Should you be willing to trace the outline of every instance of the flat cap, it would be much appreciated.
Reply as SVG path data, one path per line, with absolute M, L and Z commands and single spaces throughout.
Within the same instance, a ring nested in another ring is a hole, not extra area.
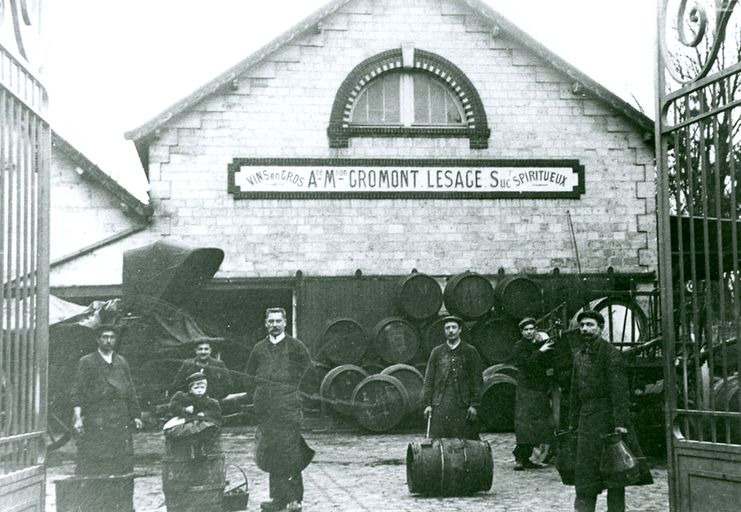
M 186 380 L 186 385 L 187 385 L 189 389 L 191 385 L 196 382 L 201 381 L 207 381 L 207 379 L 204 373 L 202 372 L 195 372 L 187 377 Z
M 584 310 L 578 314 L 576 319 L 577 323 L 581 323 L 582 319 L 587 318 L 595 320 L 600 327 L 604 327 L 605 320 L 601 313 L 597 311 L 593 310 Z
M 524 327 L 528 325 L 531 325 L 535 326 L 536 322 L 536 320 L 532 317 L 527 317 L 523 319 L 518 323 L 518 327 L 521 331 Z
M 443 325 L 449 322 L 454 322 L 458 324 L 461 329 L 464 325 L 463 321 L 460 317 L 452 315 L 450 315 L 443 318 Z

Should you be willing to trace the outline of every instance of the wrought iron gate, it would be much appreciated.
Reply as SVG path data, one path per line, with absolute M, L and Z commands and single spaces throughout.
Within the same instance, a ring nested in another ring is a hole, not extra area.
M 46 103 L 46 93 L 41 83 L 29 69 L 22 28 L 29 26 L 38 16 L 38 5 L 27 4 L 26 0 L 12 0 L 8 3 L 0 1 L 0 29 L 10 28 L 11 37 L 4 37 L 9 31 L 0 32 L 0 85 L 0 313 L 0 497 L 0 510 L 42 511 L 44 504 L 44 469 L 46 417 L 46 377 L 48 325 L 48 292 L 49 166 L 50 128 L 43 116 Z
M 680 511 L 736 511 L 741 498 L 741 396 L 739 388 L 741 317 L 741 278 L 739 257 L 741 237 L 741 79 L 741 11 L 736 0 L 659 0 L 659 38 L 656 128 L 657 148 L 660 282 L 662 299 L 662 328 L 665 346 L 665 383 L 668 432 L 668 454 L 671 508 Z

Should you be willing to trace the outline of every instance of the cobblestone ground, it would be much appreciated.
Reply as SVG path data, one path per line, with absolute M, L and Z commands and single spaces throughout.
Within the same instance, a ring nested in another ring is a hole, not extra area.
M 483 434 L 483 438 L 491 442 L 494 465 L 494 482 L 490 491 L 466 498 L 424 498 L 411 496 L 407 491 L 405 457 L 408 442 L 422 437 L 415 433 L 383 435 L 370 435 L 343 432 L 339 433 L 310 432 L 305 435 L 309 444 L 318 451 L 314 461 L 304 472 L 305 491 L 304 510 L 308 512 L 420 512 L 567 511 L 572 509 L 574 488 L 563 486 L 554 467 L 514 473 L 512 453 L 514 434 Z M 136 472 L 134 504 L 137 512 L 162 512 L 166 511 L 162 491 L 159 462 L 163 453 L 164 441 L 160 433 L 141 433 L 135 437 L 136 459 Z M 259 511 L 259 502 L 268 499 L 268 478 L 253 463 L 254 427 L 229 427 L 222 436 L 228 464 L 240 465 L 247 474 L 250 488 L 249 511 Z M 626 501 L 628 511 L 668 512 L 667 475 L 664 466 L 652 470 L 655 485 L 628 488 Z M 74 443 L 70 443 L 50 456 L 47 477 L 47 512 L 56 512 L 54 480 L 73 475 Z M 237 469 L 230 466 L 226 475 L 232 486 L 244 481 Z M 598 510 L 606 510 L 603 493 L 598 502 Z

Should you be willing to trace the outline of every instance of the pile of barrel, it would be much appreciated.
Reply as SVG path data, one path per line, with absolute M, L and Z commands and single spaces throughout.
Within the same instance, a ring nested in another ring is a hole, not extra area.
M 301 385 L 306 406 L 353 419 L 368 430 L 379 432 L 391 430 L 410 417 L 421 419 L 421 391 L 427 359 L 433 347 L 445 342 L 443 313 L 453 314 L 466 320 L 463 338 L 477 348 L 485 365 L 481 415 L 483 426 L 490 431 L 507 431 L 513 428 L 516 370 L 510 364 L 514 342 L 519 338 L 518 322 L 522 317 L 535 315 L 542 310 L 542 291 L 539 285 L 525 276 L 504 277 L 496 283 L 496 289 L 489 279 L 474 272 L 466 272 L 448 279 L 443 286 L 433 277 L 420 273 L 414 273 L 402 279 L 398 288 L 396 314 L 379 320 L 369 334 L 357 320 L 350 318 L 333 318 L 328 320 L 314 357 L 318 361 L 305 375 Z

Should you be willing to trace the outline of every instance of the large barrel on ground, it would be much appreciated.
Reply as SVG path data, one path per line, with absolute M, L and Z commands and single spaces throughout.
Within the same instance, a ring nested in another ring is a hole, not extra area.
M 510 376 L 503 373 L 494 373 L 488 379 L 484 380 L 480 408 L 479 412 L 482 423 L 487 431 L 496 432 L 509 432 L 514 430 L 514 423 L 516 388 L 516 380 Z
M 329 403 L 334 410 L 341 414 L 348 416 L 352 416 L 353 412 L 352 401 L 352 394 L 356 386 L 369 375 L 364 369 L 354 365 L 341 365 L 329 371 L 322 381 L 320 388 L 320 394 L 325 403 Z
M 376 432 L 388 431 L 398 425 L 409 410 L 409 400 L 407 392 L 401 381 L 394 377 L 387 375 L 379 374 L 367 377 L 356 386 L 352 394 L 352 402 L 356 420 L 366 429 Z
M 55 481 L 57 512 L 99 512 L 103 510 L 113 512 L 133 512 L 134 473 L 124 474 L 125 475 L 88 476 L 74 477 Z
M 492 284 L 488 279 L 474 272 L 464 272 L 453 277 L 447 282 L 443 293 L 444 303 L 448 312 L 467 320 L 475 320 L 489 313 L 494 304 L 494 293 Z
M 739 412 L 739 374 L 735 373 L 724 379 L 717 379 L 713 385 L 714 405 L 715 410 L 720 411 Z M 726 424 L 730 424 L 728 433 L 730 437 L 729 441 L 736 444 L 741 443 L 741 429 L 738 421 L 716 421 L 717 438 L 721 440 L 726 440 Z
M 508 316 L 489 316 L 478 321 L 471 329 L 470 341 L 477 349 L 484 360 L 489 364 L 505 363 L 511 361 L 514 354 L 514 344 L 521 336 L 518 328 L 516 319 Z
M 491 378 L 495 373 L 501 373 L 510 376 L 516 380 L 518 373 L 516 366 L 508 364 L 502 363 L 498 363 L 500 364 L 495 364 L 488 367 L 483 371 L 482 376 L 483 380 L 485 381 Z
M 421 409 L 421 397 L 424 378 L 421 372 L 416 368 L 412 366 L 404 364 L 398 364 L 387 367 L 380 374 L 391 376 L 397 378 L 403 385 L 408 395 L 408 400 L 409 412 L 414 412 Z
M 361 361 L 366 352 L 368 344 L 368 338 L 366 332 L 360 324 L 351 318 L 336 318 L 328 321 L 322 334 L 321 339 L 318 359 L 327 361 L 334 365 L 356 364 Z
M 319 411 L 321 403 L 321 395 L 320 390 L 322 381 L 331 368 L 324 364 L 315 362 L 306 369 L 299 382 L 299 388 L 301 395 L 302 406 L 306 409 Z
M 392 364 L 409 362 L 415 356 L 420 344 L 420 336 L 416 328 L 409 322 L 399 317 L 387 317 L 378 322 L 374 329 L 374 345 L 376 353 L 387 363 Z
M 225 483 L 225 459 L 223 454 L 213 454 L 194 458 L 165 456 L 162 461 L 162 481 L 167 511 L 188 512 L 201 512 L 205 510 L 221 510 Z
M 442 316 L 428 322 L 425 326 L 421 328 L 421 335 L 419 355 L 426 363 L 432 350 L 437 346 L 445 342 L 446 340 L 444 332 L 444 321 Z
M 439 311 L 443 302 L 443 296 L 441 288 L 437 281 L 433 278 L 425 274 L 419 273 L 415 273 L 405 277 L 401 283 L 397 296 L 397 304 L 400 311 L 406 316 L 415 320 L 423 320 L 435 316 Z
M 543 291 L 541 286 L 533 280 L 524 276 L 509 276 L 498 282 L 494 290 L 496 300 L 503 311 L 519 320 L 529 316 L 534 317 L 542 313 L 543 305 Z
M 407 448 L 406 461 L 407 483 L 410 493 L 434 496 L 464 496 L 487 491 L 491 488 L 493 477 L 493 466 L 491 448 L 487 441 L 481 441 L 443 438 L 445 439 L 430 439 L 410 443 Z

